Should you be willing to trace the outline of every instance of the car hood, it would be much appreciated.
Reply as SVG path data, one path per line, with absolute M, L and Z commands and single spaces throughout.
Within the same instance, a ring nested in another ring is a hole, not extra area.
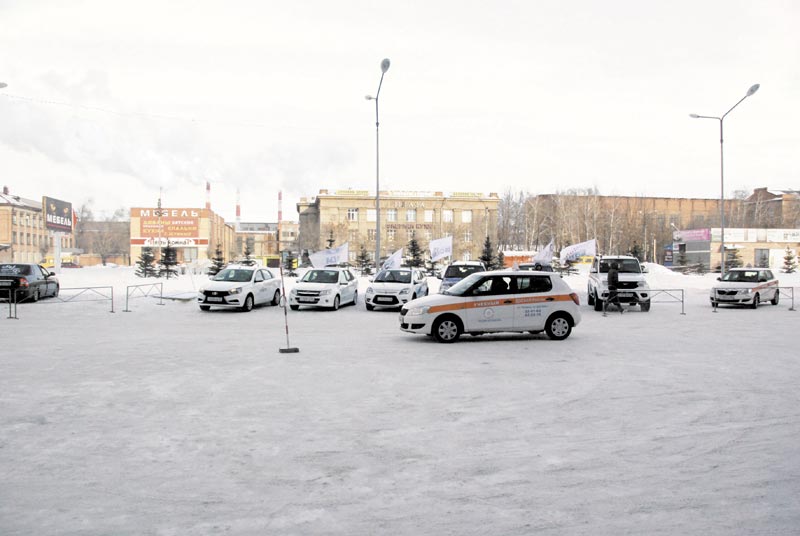
M 204 290 L 213 291 L 224 291 L 233 288 L 241 286 L 246 286 L 250 284 L 249 282 L 241 282 L 221 281 L 217 281 L 209 280 L 209 282 L 202 286 Z
M 409 283 L 389 282 L 372 282 L 369 286 L 376 292 L 397 293 L 404 289 L 411 289 L 413 285 Z
M 433 294 L 425 297 L 418 298 L 409 302 L 405 306 L 405 308 L 443 305 L 458 303 L 466 300 L 463 296 L 458 296 L 439 294 Z
M 330 289 L 336 289 L 340 286 L 338 283 L 321 283 L 301 282 L 297 282 L 294 286 L 294 290 L 313 291 L 318 291 Z
M 760 283 L 746 282 L 722 281 L 717 281 L 713 286 L 714 289 L 749 289 L 758 286 L 762 285 L 766 286 L 768 284 L 764 282 Z

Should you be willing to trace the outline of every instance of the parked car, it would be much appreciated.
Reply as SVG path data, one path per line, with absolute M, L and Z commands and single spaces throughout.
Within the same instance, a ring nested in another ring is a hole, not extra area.
M 400 315 L 400 329 L 407 332 L 431 335 L 439 342 L 448 343 L 456 341 L 463 332 L 473 335 L 496 332 L 525 332 L 538 333 L 545 331 L 550 339 L 559 340 L 566 339 L 581 320 L 579 297 L 558 274 L 514 270 L 480 272 L 469 275 L 444 293 L 416 299 L 403 306 Z
M 534 271 L 538 271 L 551 272 L 555 271 L 551 265 L 544 265 L 540 263 L 522 263 L 518 265 L 518 270 Z
M 358 296 L 358 281 L 348 268 L 332 267 L 328 267 L 320 269 L 310 269 L 296 283 L 289 296 L 289 305 L 292 310 L 298 310 L 301 305 L 305 306 L 324 307 L 338 310 L 341 305 L 349 303 L 356 304 Z
M 426 276 L 420 268 L 400 268 L 380 271 L 367 288 L 365 298 L 366 309 L 372 311 L 376 307 L 390 307 L 397 308 L 416 298 L 428 295 L 428 286 Z
M 710 290 L 710 301 L 713 307 L 724 304 L 737 305 L 746 305 L 754 309 L 763 301 L 769 301 L 774 305 L 778 305 L 780 296 L 779 283 L 770 269 L 762 268 L 732 268 L 724 276 L 717 278 L 719 282 Z
M 460 281 L 469 275 L 473 273 L 484 271 L 488 268 L 480 261 L 455 261 L 447 267 L 443 275 L 439 292 L 441 293 L 447 290 L 453 285 Z
M 250 265 L 230 264 L 209 278 L 211 280 L 199 290 L 197 300 L 201 310 L 208 311 L 211 307 L 228 308 L 236 308 L 246 312 L 252 310 L 254 306 L 269 303 L 276 306 L 280 300 L 280 279 L 269 269 Z
M 27 301 L 36 302 L 41 298 L 58 296 L 60 288 L 59 282 L 56 276 L 40 265 L 32 263 L 8 263 L 0 265 L 0 299 L 10 300 L 15 299 L 17 303 Z
M 595 311 L 603 311 L 604 303 L 609 299 L 608 278 L 608 272 L 612 263 L 616 263 L 618 268 L 619 284 L 615 298 L 620 304 L 639 305 L 642 312 L 649 312 L 651 304 L 650 297 L 650 289 L 645 276 L 647 268 L 641 264 L 635 256 L 609 255 L 595 257 L 590 268 L 587 291 L 587 296 L 588 305 L 593 306 Z

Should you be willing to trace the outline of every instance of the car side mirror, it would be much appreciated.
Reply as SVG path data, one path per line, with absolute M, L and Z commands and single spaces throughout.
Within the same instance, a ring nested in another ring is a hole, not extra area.
M 597 269 L 593 267 L 593 268 L 590 269 L 590 273 L 597 273 Z
M 647 266 L 642 265 L 641 268 L 641 272 L 644 273 L 648 273 L 648 269 Z
M 374 277 L 369 277 L 368 280 L 370 282 L 374 282 Z
M 715 278 L 719 281 L 720 281 L 723 279 L 720 277 Z

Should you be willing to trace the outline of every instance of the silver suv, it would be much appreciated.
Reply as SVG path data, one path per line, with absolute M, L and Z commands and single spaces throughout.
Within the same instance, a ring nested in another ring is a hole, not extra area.
M 650 308 L 650 290 L 644 274 L 648 271 L 645 267 L 641 266 L 637 258 L 630 256 L 596 256 L 589 273 L 587 299 L 589 305 L 594 306 L 595 311 L 603 311 L 603 303 L 609 297 L 608 286 L 608 272 L 612 262 L 617 263 L 619 276 L 619 285 L 617 289 L 617 297 L 620 303 L 640 306 L 643 312 L 648 312 Z

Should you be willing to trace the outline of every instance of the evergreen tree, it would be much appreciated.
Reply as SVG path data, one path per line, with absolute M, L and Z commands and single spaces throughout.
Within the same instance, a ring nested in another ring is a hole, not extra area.
M 333 248 L 334 243 L 335 245 L 335 240 L 333 230 L 330 230 L 329 237 L 326 241 L 327 243 L 327 248 L 329 249 Z
M 283 266 L 284 270 L 284 275 L 291 277 L 293 277 L 297 275 L 295 271 L 297 259 L 291 251 L 287 252 L 285 257 Z
M 251 239 L 246 239 L 245 242 L 245 248 L 243 253 L 246 261 L 250 261 L 251 259 L 252 251 L 250 247 L 250 245 Z
M 212 265 L 208 269 L 208 275 L 216 275 L 225 265 L 223 254 L 222 247 L 219 242 L 216 247 L 215 253 L 212 259 Z
M 154 277 L 157 275 L 154 262 L 155 258 L 152 248 L 148 247 L 142 248 L 141 254 L 136 264 L 137 268 L 135 274 L 139 277 L 147 278 L 148 277 Z
M 356 263 L 359 269 L 363 275 L 368 275 L 371 273 L 371 269 L 372 261 L 368 253 L 364 244 L 361 244 L 358 254 L 356 258 Z
M 505 267 L 504 262 L 504 255 L 502 251 L 498 251 L 498 253 L 496 257 L 496 269 L 502 269 Z
M 644 260 L 643 257 L 643 253 L 641 247 L 637 244 L 639 243 L 634 242 L 633 246 L 630 252 L 630 255 L 636 258 L 641 262 Z
M 484 244 L 482 253 L 478 260 L 483 262 L 488 271 L 494 269 L 495 264 L 494 261 L 494 256 L 492 250 L 492 246 L 491 241 L 489 236 L 487 234 Z
M 786 273 L 792 273 L 796 270 L 797 266 L 796 257 L 794 252 L 788 245 L 785 251 L 784 260 L 784 264 L 782 270 Z
M 738 249 L 729 249 L 726 254 L 726 269 L 742 267 L 743 265 L 741 257 Z
M 409 258 L 406 263 L 409 267 L 420 267 L 424 265 L 423 253 L 415 236 L 413 233 L 408 245 L 408 252 L 407 254 Z
M 177 276 L 177 270 L 172 268 L 178 264 L 177 255 L 177 249 L 173 246 L 169 240 L 167 240 L 167 246 L 162 250 L 161 267 L 159 273 L 159 277 L 165 277 L 168 279 L 172 276 Z

